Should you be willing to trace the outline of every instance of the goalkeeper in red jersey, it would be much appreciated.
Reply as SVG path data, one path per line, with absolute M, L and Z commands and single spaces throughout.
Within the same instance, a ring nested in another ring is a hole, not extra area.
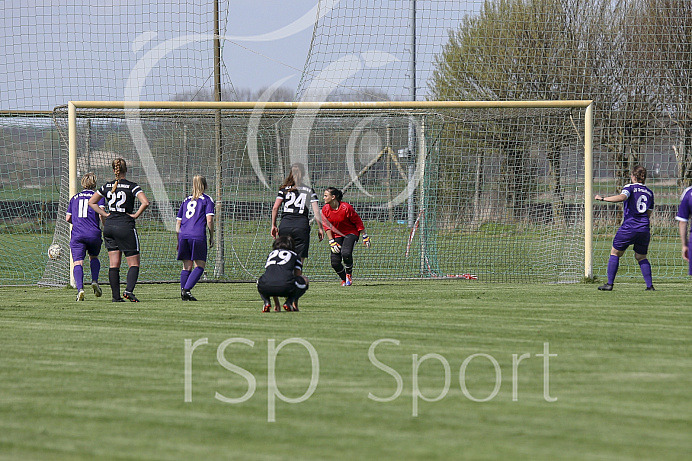
M 323 196 L 325 204 L 322 210 L 322 222 L 328 238 L 331 252 L 331 265 L 342 281 L 341 286 L 350 286 L 352 282 L 353 258 L 353 248 L 358 239 L 362 235 L 364 245 L 369 248 L 371 243 L 360 217 L 350 204 L 342 201 L 343 192 L 333 187 L 329 187 L 325 191 Z

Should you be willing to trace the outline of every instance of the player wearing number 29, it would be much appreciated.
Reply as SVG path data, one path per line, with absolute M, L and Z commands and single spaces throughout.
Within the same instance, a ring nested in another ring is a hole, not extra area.
M 269 312 L 271 307 L 270 297 L 285 297 L 286 301 L 283 306 L 286 311 L 298 311 L 297 301 L 308 289 L 308 278 L 302 275 L 302 261 L 295 252 L 293 239 L 287 235 L 276 237 L 273 243 L 271 251 L 265 263 L 265 273 L 257 280 L 257 289 L 264 303 L 263 312 Z M 274 310 L 280 311 L 278 302 Z
M 303 263 L 309 254 L 310 234 L 310 226 L 308 217 L 309 209 L 312 210 L 318 225 L 318 237 L 321 242 L 324 236 L 321 224 L 321 219 L 317 195 L 313 189 L 303 184 L 305 173 L 304 164 L 296 163 L 291 166 L 289 174 L 281 186 L 272 209 L 271 222 L 271 235 L 274 239 L 278 236 L 290 235 L 294 241 L 296 251 Z M 281 209 L 281 219 L 278 229 L 276 224 L 279 211 Z
M 650 230 L 650 219 L 654 206 L 654 194 L 645 184 L 647 172 L 643 166 L 635 166 L 631 175 L 632 183 L 625 185 L 619 195 L 604 197 L 595 194 L 595 200 L 610 202 L 624 202 L 623 222 L 614 238 L 607 269 L 608 280 L 606 284 L 599 286 L 599 290 L 606 291 L 612 291 L 614 282 L 619 266 L 619 259 L 630 245 L 634 246 L 635 257 L 638 262 L 647 287 L 646 291 L 653 291 L 651 266 L 647 258 L 648 249 L 651 235 Z
M 103 234 L 109 258 L 109 282 L 111 289 L 113 302 L 124 302 L 120 294 L 120 269 L 122 254 L 124 253 L 128 265 L 127 282 L 123 297 L 133 302 L 140 302 L 133 293 L 139 275 L 140 259 L 139 237 L 135 228 L 135 222 L 149 205 L 149 201 L 139 185 L 126 179 L 127 167 L 124 158 L 116 158 L 112 163 L 115 179 L 105 184 L 96 191 L 89 201 L 89 205 L 92 209 L 105 218 Z M 104 197 L 106 202 L 106 210 L 100 209 L 97 204 Z M 140 202 L 138 209 L 134 212 L 135 198 Z
M 207 182 L 204 176 L 196 175 L 193 179 L 193 193 L 183 201 L 177 215 L 176 228 L 178 235 L 178 252 L 177 259 L 183 261 L 183 269 L 180 276 L 181 292 L 181 300 L 186 301 L 198 301 L 191 293 L 191 290 L 200 279 L 203 274 L 206 263 L 208 250 L 207 243 L 207 229 L 209 229 L 209 247 L 213 247 L 215 205 L 211 197 L 204 193 L 207 187 Z
M 78 291 L 77 301 L 84 301 L 85 297 L 83 286 L 83 263 L 87 253 L 90 259 L 91 285 L 96 297 L 100 297 L 103 293 L 98 283 L 100 268 L 100 262 L 98 258 L 102 243 L 100 222 L 99 215 L 87 205 L 94 194 L 93 190 L 96 185 L 96 176 L 90 172 L 82 176 L 81 183 L 83 190 L 71 198 L 67 208 L 66 221 L 72 224 L 70 246 L 74 266 L 73 273 L 76 287 Z M 98 207 L 103 208 L 105 202 L 103 198 L 97 202 Z

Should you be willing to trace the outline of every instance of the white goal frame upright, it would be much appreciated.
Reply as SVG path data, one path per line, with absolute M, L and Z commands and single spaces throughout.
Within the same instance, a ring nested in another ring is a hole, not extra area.
M 226 102 L 144 101 L 68 101 L 69 189 L 70 197 L 78 192 L 79 179 L 77 172 L 77 109 L 115 109 L 135 111 L 141 109 L 205 109 L 254 110 L 258 111 L 274 109 L 283 110 L 309 110 L 332 109 L 359 110 L 396 109 L 410 109 L 424 110 L 447 109 L 512 108 L 574 108 L 585 109 L 584 157 L 584 277 L 589 279 L 593 277 L 593 201 L 592 197 L 593 169 L 593 100 L 566 100 L 562 101 L 413 101 L 359 102 Z

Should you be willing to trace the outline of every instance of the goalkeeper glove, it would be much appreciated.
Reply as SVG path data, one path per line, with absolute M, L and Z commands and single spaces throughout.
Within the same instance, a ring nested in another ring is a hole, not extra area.
M 363 244 L 368 248 L 370 248 L 371 244 L 371 241 L 369 236 L 365 232 L 362 234 L 363 238 Z
M 341 252 L 341 245 L 334 239 L 330 239 L 329 242 L 330 248 L 332 253 L 337 254 Z

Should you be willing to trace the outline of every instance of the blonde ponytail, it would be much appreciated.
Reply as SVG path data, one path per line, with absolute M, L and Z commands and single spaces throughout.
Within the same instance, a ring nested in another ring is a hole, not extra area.
M 192 196 L 193 200 L 197 200 L 205 191 L 207 187 L 207 182 L 205 177 L 201 175 L 195 175 L 193 178 L 193 189 Z
M 115 177 L 115 181 L 110 192 L 115 193 L 119 180 L 120 175 L 127 172 L 127 168 L 125 160 L 122 158 L 115 158 L 112 163 L 112 168 L 114 172 Z

